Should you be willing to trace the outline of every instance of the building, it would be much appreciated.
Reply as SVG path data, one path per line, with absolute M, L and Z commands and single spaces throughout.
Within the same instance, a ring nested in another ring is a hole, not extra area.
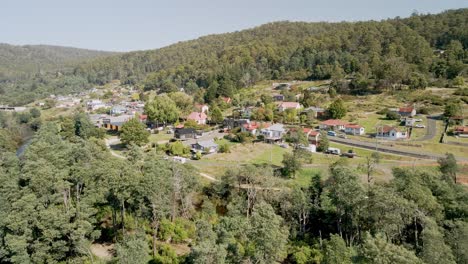
M 296 102 L 281 102 L 280 104 L 279 102 L 278 109 L 281 113 L 282 112 L 288 109 L 295 109 L 297 110 L 301 108 L 301 107 L 300 103 Z
M 468 126 L 456 126 L 454 130 L 454 134 L 459 136 L 460 137 L 468 137 Z
M 276 94 L 278 95 L 273 95 L 273 100 L 276 101 L 283 101 L 285 100 L 285 96 L 281 94 Z
M 284 135 L 286 131 L 283 124 L 275 124 L 266 128 L 262 128 L 260 131 L 260 134 L 264 136 L 266 142 L 273 142 L 282 141 L 283 135 Z
M 197 133 L 195 129 L 191 128 L 176 128 L 174 132 L 174 137 L 181 140 L 192 139 L 196 138 Z
M 318 107 L 308 107 L 303 110 L 303 113 L 312 113 L 313 117 L 317 119 L 318 118 L 323 118 L 326 114 L 326 110 L 322 108 Z
M 0 106 L 0 111 L 13 112 L 22 112 L 26 110 L 28 109 L 25 107 L 16 107 L 4 106 Z
M 106 106 L 107 105 L 100 100 L 92 100 L 87 102 L 87 109 L 90 111 L 94 111 L 101 108 L 105 108 Z
M 127 112 L 127 108 L 123 106 L 119 105 L 116 105 L 111 108 L 110 113 L 112 115 L 118 115 L 125 114 Z
M 383 126 L 377 127 L 377 132 L 376 137 L 390 140 L 394 140 L 405 139 L 408 137 L 408 133 L 406 131 L 402 131 L 397 128 L 392 126 L 385 125 Z
M 209 108 L 209 106 L 205 104 L 197 104 L 196 103 L 195 108 L 198 112 L 208 114 Z
M 398 110 L 398 114 L 402 117 L 412 117 L 416 115 L 416 111 L 414 107 L 400 107 Z
M 188 115 L 187 120 L 192 120 L 196 122 L 197 124 L 202 125 L 206 124 L 207 120 L 207 115 L 205 113 L 201 112 L 193 112 Z
M 229 118 L 225 118 L 223 122 L 223 127 L 228 129 L 241 128 L 243 125 L 251 123 L 249 119 L 243 119 Z
M 345 126 L 345 132 L 346 134 L 355 135 L 364 135 L 365 133 L 365 128 L 357 124 L 348 124 L 346 125 Z
M 102 119 L 102 127 L 103 127 L 109 130 L 120 131 L 123 125 L 124 124 L 134 117 L 133 115 L 110 116 L 106 115 L 106 117 Z
M 344 121 L 336 119 L 330 119 L 321 123 L 319 127 L 320 127 L 321 130 L 325 130 L 340 131 L 344 131 L 345 129 L 345 127 L 348 123 Z
M 312 129 L 313 128 L 303 128 L 303 131 L 306 135 L 310 144 L 313 145 L 317 146 L 319 142 L 320 138 L 320 132 Z
M 258 134 L 260 129 L 265 128 L 267 128 L 271 126 L 272 125 L 270 123 L 258 122 L 253 121 L 255 122 L 250 122 L 246 124 L 245 124 L 241 127 L 241 131 L 243 132 L 247 132 L 255 136 L 256 135 Z
M 212 140 L 208 140 L 206 141 L 200 141 L 194 144 L 192 144 L 192 150 L 195 152 L 201 151 L 203 154 L 215 153 L 217 151 L 218 147 L 218 145 Z

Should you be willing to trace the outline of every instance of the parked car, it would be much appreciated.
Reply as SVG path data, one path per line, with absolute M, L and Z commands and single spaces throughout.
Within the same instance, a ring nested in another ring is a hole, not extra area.
M 341 138 L 347 139 L 347 138 L 346 134 L 338 134 L 338 137 Z
M 351 149 L 349 150 L 348 151 L 348 152 L 342 154 L 341 156 L 351 158 L 353 158 L 358 155 L 354 152 L 355 151 Z
M 284 148 L 288 148 L 289 146 L 286 144 L 280 144 L 280 147 Z
M 327 134 L 328 136 L 332 136 L 336 137 L 337 135 L 337 133 L 333 131 L 328 131 Z
M 426 126 L 425 125 L 417 124 L 414 126 L 417 128 L 425 128 Z
M 326 153 L 335 155 L 339 155 L 341 154 L 341 150 L 337 148 L 335 148 L 329 147 L 327 151 L 326 152 Z
M 422 119 L 414 119 L 415 122 L 422 122 Z
M 168 129 L 166 133 L 169 134 L 174 134 L 174 131 L 172 129 Z

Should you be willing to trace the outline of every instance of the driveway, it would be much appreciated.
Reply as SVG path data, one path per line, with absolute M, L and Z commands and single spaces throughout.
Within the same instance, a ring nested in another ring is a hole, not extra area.
M 433 115 L 431 116 L 427 116 L 427 130 L 426 135 L 421 138 L 413 140 L 414 141 L 427 141 L 431 140 L 436 136 L 437 132 L 437 121 L 435 120 L 439 119 L 440 115 Z

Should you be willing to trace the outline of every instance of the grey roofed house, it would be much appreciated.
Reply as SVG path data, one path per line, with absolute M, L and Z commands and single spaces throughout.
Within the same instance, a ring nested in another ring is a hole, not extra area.
M 223 125 L 224 127 L 229 129 L 233 129 L 238 127 L 242 127 L 245 124 L 251 123 L 249 119 L 240 119 L 230 118 L 226 118 L 225 120 L 224 118 Z
M 123 106 L 119 105 L 116 105 L 112 107 L 110 112 L 114 115 L 118 114 L 122 114 L 127 112 L 127 108 Z
M 213 140 L 208 140 L 204 141 L 200 141 L 194 144 L 192 144 L 192 148 L 196 150 L 200 150 L 205 153 L 212 153 L 216 151 L 218 147 L 218 143 L 217 145 Z

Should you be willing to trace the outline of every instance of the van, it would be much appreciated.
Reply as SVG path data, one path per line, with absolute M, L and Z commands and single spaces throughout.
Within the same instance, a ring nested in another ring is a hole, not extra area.
M 336 148 L 334 148 L 330 147 L 330 149 L 329 147 L 326 153 L 332 154 L 335 155 L 340 155 L 341 153 L 340 149 Z
M 328 130 L 327 135 L 330 136 L 336 137 L 337 135 L 337 133 L 333 131 L 329 131 Z

